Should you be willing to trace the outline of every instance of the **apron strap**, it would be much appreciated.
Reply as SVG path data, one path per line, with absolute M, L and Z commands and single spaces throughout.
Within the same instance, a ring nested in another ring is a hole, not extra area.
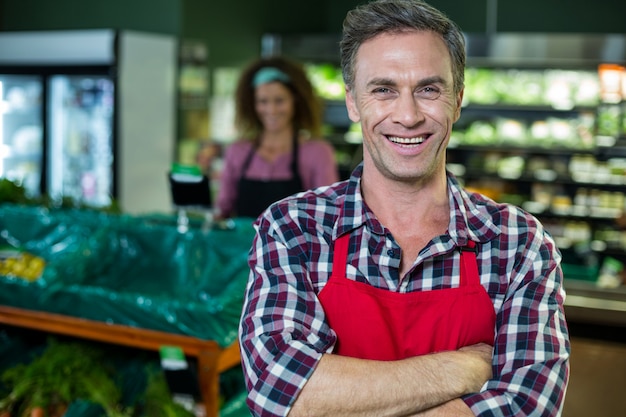
M 294 177 L 298 175 L 298 151 L 299 143 L 297 135 L 297 133 L 294 133 L 294 135 L 292 145 L 292 156 L 291 167 Z
M 252 158 L 257 148 L 256 146 L 252 146 L 248 154 L 242 167 L 241 176 L 240 178 L 244 178 Z
M 472 283 L 480 283 L 477 261 L 476 259 L 477 249 L 475 242 L 471 240 L 468 240 L 467 245 L 459 248 L 461 253 L 460 278 L 460 286 L 462 287 Z
M 296 131 L 293 138 L 292 155 L 291 169 L 292 173 L 292 178 L 298 183 L 300 188 L 303 189 L 304 185 L 301 178 L 299 170 L 299 160 L 298 156 L 299 144 L 298 135 Z
M 344 234 L 335 240 L 333 244 L 333 264 L 332 268 L 331 275 L 345 276 L 347 267 L 347 258 L 349 246 L 349 240 L 350 234 Z

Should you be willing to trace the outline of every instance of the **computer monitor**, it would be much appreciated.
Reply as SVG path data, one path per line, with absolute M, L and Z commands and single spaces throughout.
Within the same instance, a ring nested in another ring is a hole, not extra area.
M 172 200 L 175 206 L 180 207 L 194 207 L 207 209 L 212 207 L 212 202 L 210 184 L 210 180 L 207 175 L 194 176 L 169 172 L 168 175 L 171 191 Z

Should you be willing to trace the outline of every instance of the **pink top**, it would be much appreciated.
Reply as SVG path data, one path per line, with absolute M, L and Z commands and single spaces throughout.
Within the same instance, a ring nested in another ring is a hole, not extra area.
M 329 143 L 322 140 L 307 140 L 300 143 L 298 148 L 299 160 L 298 158 L 299 171 L 304 188 L 309 189 L 331 184 L 339 180 L 338 168 L 336 162 L 334 149 Z M 243 166 L 253 144 L 247 140 L 240 140 L 227 147 L 224 154 L 224 165 L 221 173 L 218 197 L 216 207 L 223 218 L 231 216 L 236 204 L 238 189 L 238 182 L 242 175 Z M 246 172 L 246 178 L 265 180 L 287 180 L 292 178 L 291 167 L 291 152 L 281 155 L 271 163 L 255 154 L 252 158 Z

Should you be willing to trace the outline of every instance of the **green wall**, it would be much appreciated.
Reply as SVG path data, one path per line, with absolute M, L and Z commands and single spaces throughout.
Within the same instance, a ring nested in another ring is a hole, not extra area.
M 194 39 L 205 43 L 209 50 L 209 62 L 212 67 L 225 66 L 240 66 L 259 55 L 261 35 L 265 33 L 291 34 L 322 33 L 339 33 L 346 12 L 363 1 L 358 0 L 91 0 L 0 0 L 0 31 L 102 28 L 125 29 L 172 34 L 183 39 Z M 591 6 L 588 0 L 527 0 L 523 1 L 495 0 L 431 0 L 431 4 L 441 9 L 457 22 L 465 32 L 478 33 L 494 28 L 501 32 L 567 32 L 590 33 L 626 33 L 626 1 L 594 0 Z M 488 9 L 491 4 L 497 4 L 497 19 L 488 19 Z
M 97 29 L 106 28 L 134 30 L 179 35 L 182 22 L 180 0 L 0 0 L 0 30 L 6 31 L 21 30 Z
M 626 1 L 619 0 L 528 0 L 521 1 L 499 0 L 498 31 L 522 32 L 611 33 L 626 33 Z
M 208 44 L 211 63 L 223 66 L 238 66 L 258 56 L 261 51 L 261 38 L 264 33 L 318 33 L 327 31 L 326 22 L 329 6 L 333 0 L 315 1 L 273 0 L 263 1 L 257 0 L 235 1 L 183 0 L 183 23 L 182 33 L 185 38 L 203 40 Z

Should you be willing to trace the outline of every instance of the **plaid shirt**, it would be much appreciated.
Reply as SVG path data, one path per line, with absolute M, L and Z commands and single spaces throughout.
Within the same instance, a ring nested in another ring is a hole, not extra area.
M 482 196 L 462 190 L 456 179 L 448 174 L 448 185 L 451 217 L 447 233 L 433 239 L 419 254 L 407 276 L 401 280 L 399 274 L 401 250 L 391 235 L 364 203 L 360 191 L 362 166 L 358 166 L 349 180 L 302 193 L 273 204 L 256 222 L 257 233 L 249 256 L 251 272 L 246 294 L 240 329 L 240 339 L 244 369 L 248 391 L 248 404 L 253 414 L 260 416 L 285 416 L 324 353 L 332 352 L 337 337 L 327 323 L 318 295 L 330 277 L 332 262 L 332 242 L 340 235 L 350 233 L 350 253 L 348 257 L 347 277 L 380 288 L 403 293 L 451 288 L 459 286 L 460 255 L 457 249 L 470 239 L 478 243 L 478 262 L 481 282 L 493 301 L 496 317 L 496 333 L 493 362 L 493 378 L 484 385 L 480 393 L 468 395 L 462 398 L 477 416 L 560 416 L 569 374 L 569 341 L 563 308 L 565 294 L 562 285 L 561 257 L 552 239 L 537 219 L 515 206 L 496 203 Z

